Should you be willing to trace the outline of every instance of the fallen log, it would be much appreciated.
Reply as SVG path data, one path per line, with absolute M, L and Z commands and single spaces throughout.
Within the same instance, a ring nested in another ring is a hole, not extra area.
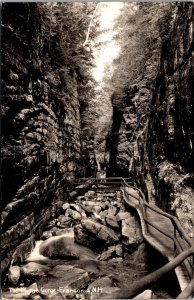
M 194 254 L 194 246 L 193 246 L 187 250 L 184 251 L 175 258 L 162 267 L 155 271 L 138 280 L 137 282 L 132 283 L 130 289 L 125 287 L 122 288 L 121 291 L 112 294 L 110 299 L 130 299 L 134 297 L 142 292 L 153 284 L 155 283 L 169 272 L 176 268 L 178 266 L 188 257 Z M 187 294 L 193 288 L 189 286 L 188 290 L 187 288 Z

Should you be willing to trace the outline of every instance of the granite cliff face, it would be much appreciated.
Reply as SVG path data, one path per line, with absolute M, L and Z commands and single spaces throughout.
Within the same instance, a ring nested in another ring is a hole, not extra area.
M 111 150 L 115 163 L 113 169 L 119 169 L 121 177 L 128 173 L 131 177 L 134 183 L 142 189 L 147 197 L 152 201 L 156 201 L 158 206 L 171 213 L 177 215 L 185 230 L 192 236 L 193 225 L 192 214 L 192 200 L 194 196 L 193 188 L 194 186 L 194 170 L 193 166 L 194 156 L 193 148 L 194 136 L 194 127 L 193 123 L 194 115 L 193 102 L 194 63 L 193 52 L 194 38 L 193 33 L 194 11 L 194 7 L 192 3 L 179 3 L 176 6 L 172 21 L 167 31 L 161 32 L 161 47 L 159 61 L 159 66 L 156 71 L 156 78 L 152 86 L 148 84 L 149 78 L 149 68 L 154 66 L 147 63 L 148 69 L 144 78 L 140 80 L 139 85 L 130 87 L 125 98 L 122 102 L 123 107 L 116 107 L 113 117 L 113 125 L 112 136 L 114 137 L 116 148 Z M 113 97 L 113 108 L 119 99 L 119 93 Z
M 192 235 L 193 222 L 192 213 L 192 203 L 194 195 L 193 189 L 194 187 L 194 151 L 193 147 L 194 141 L 194 97 L 194 88 L 193 84 L 194 80 L 194 35 L 193 31 L 194 13 L 194 7 L 192 3 L 179 3 L 176 16 L 170 37 L 162 41 L 161 58 L 160 66 L 156 80 L 156 84 L 151 105 L 152 109 L 150 114 L 146 142 L 149 166 L 149 170 L 156 192 L 158 205 L 164 209 L 173 211 L 178 217 L 187 232 Z
M 23 259 L 28 255 L 33 245 L 33 238 L 38 236 L 45 221 L 57 214 L 62 202 L 67 201 L 67 192 L 68 182 L 73 178 L 80 167 L 81 148 L 80 133 L 80 107 L 76 71 L 56 63 L 53 56 L 48 66 L 48 59 L 45 53 L 49 45 L 45 43 L 44 34 L 40 29 L 40 17 L 37 4 L 21 4 L 3 5 L 2 18 L 2 127 L 2 271 L 6 267 L 14 252 L 14 260 Z

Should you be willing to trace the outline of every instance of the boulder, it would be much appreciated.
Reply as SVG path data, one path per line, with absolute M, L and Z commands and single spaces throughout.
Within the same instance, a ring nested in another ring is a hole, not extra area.
M 62 206 L 63 210 L 65 211 L 69 208 L 70 204 L 68 203 L 64 203 Z
M 19 267 L 17 266 L 11 266 L 9 269 L 7 276 L 10 283 L 14 284 L 12 285 L 17 285 L 17 284 L 19 281 L 21 275 L 21 271 Z
M 75 251 L 74 247 L 72 245 L 72 238 L 65 237 L 61 236 L 56 236 L 58 237 L 52 237 L 43 242 L 40 246 L 39 253 L 40 251 L 40 254 L 46 257 L 48 257 L 52 259 L 64 259 L 66 258 L 77 259 L 79 258 Z
M 112 258 L 115 252 L 115 248 L 111 248 L 113 249 L 108 249 L 108 250 L 103 252 L 102 254 L 97 257 L 98 260 L 103 261 L 110 260 L 108 259 Z
M 95 192 L 93 191 L 89 191 L 84 194 L 85 199 L 93 199 L 95 196 Z
M 110 259 L 109 262 L 118 263 L 122 262 L 123 258 L 122 260 L 122 257 L 114 257 Z
M 90 232 L 94 235 L 96 235 L 99 239 L 104 241 L 107 245 L 111 245 L 116 243 L 119 240 L 117 236 L 114 231 L 106 226 L 99 223 L 91 220 L 89 219 L 83 219 L 82 218 L 81 223 L 84 228 L 85 229 Z
M 105 219 L 108 213 L 108 210 L 104 210 L 100 212 L 99 215 L 102 220 L 106 220 Z
M 90 248 L 91 249 L 97 249 L 98 243 L 99 245 L 99 240 L 95 237 L 88 234 L 88 231 L 84 230 L 84 228 L 80 225 L 78 225 L 74 227 L 74 238 L 76 243 L 83 245 Z
M 99 202 L 103 202 L 104 200 L 103 195 L 97 195 L 97 199 L 95 199 Z
M 91 250 L 81 245 L 79 245 L 74 242 L 74 238 L 65 236 L 61 235 L 63 236 L 52 237 L 43 242 L 40 246 L 40 250 L 39 250 L 41 255 L 48 257 L 52 259 L 81 259 L 94 259 L 96 258 L 96 254 Z
M 77 198 L 76 198 L 78 202 L 82 202 L 85 198 L 84 196 L 77 196 Z
M 116 194 L 114 193 L 104 193 L 104 197 L 112 197 L 110 198 L 115 197 Z
M 90 281 L 89 275 L 88 274 L 85 270 L 68 265 L 58 265 L 52 269 L 53 270 L 48 273 L 48 278 L 47 282 L 43 281 L 39 281 L 38 285 L 40 286 L 41 290 L 41 294 L 42 294 L 46 297 L 48 297 L 52 290 L 52 298 L 48 298 L 51 299 L 66 299 L 67 294 L 69 299 L 69 295 L 73 297 L 74 300 L 75 298 L 75 293 L 74 291 L 70 291 L 70 289 L 72 290 L 83 289 L 87 287 Z M 61 294 L 62 298 L 58 297 L 59 294 Z M 50 280 L 48 279 L 51 278 Z
M 44 240 L 48 239 L 49 237 L 53 236 L 53 232 L 51 231 L 44 231 L 42 234 L 41 239 Z
M 86 200 L 88 201 L 84 201 L 83 204 L 87 206 L 92 206 L 92 207 L 96 205 L 96 202 L 94 201 Z
M 98 215 L 100 213 L 102 209 L 101 206 L 97 205 L 96 205 L 94 206 L 93 207 L 93 211 L 97 213 Z
M 40 292 L 34 292 L 30 294 L 29 300 L 42 300 L 43 299 L 39 293 Z
M 105 209 L 108 209 L 110 207 L 110 203 L 107 199 L 104 203 L 105 207 Z
M 134 217 L 131 217 L 127 219 L 121 221 L 122 225 L 122 242 L 127 246 L 140 244 L 143 240 L 143 238 L 140 226 L 138 222 Z
M 110 277 L 112 276 L 104 276 L 100 278 L 99 278 L 94 281 L 88 286 L 87 291 L 91 291 L 90 292 L 94 291 L 94 289 L 98 290 L 99 288 L 102 289 L 104 287 L 114 287 L 114 282 L 112 278 Z
M 41 277 L 46 276 L 46 274 L 50 269 L 50 267 L 45 265 L 34 262 L 30 262 L 21 267 L 21 271 L 22 275 L 28 278 L 37 278 Z
M 94 197 L 96 193 L 94 192 L 96 191 L 91 190 L 87 192 L 87 195 L 92 196 Z
M 121 244 L 117 244 L 119 245 L 115 246 L 115 249 L 116 255 L 122 257 L 123 255 L 123 248 Z
M 47 229 L 50 229 L 55 226 L 58 220 L 59 219 L 53 219 L 53 220 L 49 222 L 46 226 Z
M 75 210 L 80 213 L 82 217 L 86 217 L 86 216 L 85 212 L 81 206 L 82 205 L 74 204 L 70 204 L 70 208 L 74 210 Z
M 75 191 L 71 191 L 73 192 L 69 193 L 69 197 L 73 199 L 74 198 L 77 196 L 77 192 Z
M 43 299 L 39 293 L 37 292 L 33 293 L 31 293 L 29 299 L 30 300 L 42 300 Z
M 117 201 L 117 206 L 119 209 L 120 210 L 124 210 L 124 206 L 122 202 L 118 201 L 120 202 Z
M 56 220 L 58 221 L 62 221 L 60 220 L 66 216 L 63 214 L 59 216 L 58 217 Z M 50 223 L 51 223 L 51 222 L 50 221 Z
M 130 212 L 126 212 L 120 211 L 116 216 L 116 221 L 118 222 L 122 220 L 128 219 L 133 216 L 132 215 Z
M 106 207 L 105 202 L 101 201 L 96 201 L 95 204 L 96 205 L 101 207 L 101 209 L 105 209 Z
M 145 291 L 133 298 L 134 299 L 153 299 L 154 298 L 154 294 L 153 294 L 152 290 L 145 290 Z
M 82 204 L 81 206 L 82 208 L 85 212 L 90 214 L 93 213 L 93 206 L 87 206 Z
M 123 256 L 123 252 L 122 245 L 118 244 L 119 245 L 113 246 L 108 247 L 108 250 L 102 253 L 102 254 L 97 257 L 98 260 L 106 260 L 110 259 L 114 257 L 121 257 Z
M 104 222 L 104 226 L 105 225 L 105 221 L 102 220 L 99 215 L 95 212 L 93 210 L 93 215 L 90 216 L 90 220 L 94 220 L 92 221 L 96 222 L 100 224 L 103 224 L 103 222 Z
M 117 212 L 117 207 L 113 206 L 112 206 L 108 208 L 108 214 L 112 216 L 115 216 Z
M 57 224 L 57 226 L 61 228 L 65 228 L 70 227 L 71 223 L 72 223 L 72 219 L 71 218 L 67 216 L 62 216 L 64 217 L 59 218 Z
M 116 193 L 115 193 L 117 198 L 122 198 L 122 192 L 120 191 L 116 191 Z
M 112 201 L 114 200 L 111 201 L 111 206 L 117 208 L 117 201 L 116 200 Z
M 108 225 L 113 228 L 117 229 L 120 228 L 120 227 L 117 221 L 116 220 L 115 216 L 110 214 L 108 214 L 105 219 L 106 219 L 106 221 L 107 225 Z
M 72 209 L 68 208 L 66 211 L 65 216 L 68 217 L 69 217 L 75 220 L 81 220 L 82 216 L 81 216 L 80 212 L 76 211 Z
M 146 243 L 141 243 L 138 247 L 138 248 L 135 253 L 134 251 L 133 259 L 133 263 L 137 265 L 139 264 L 140 265 L 144 264 L 144 266 L 148 256 L 148 247 Z

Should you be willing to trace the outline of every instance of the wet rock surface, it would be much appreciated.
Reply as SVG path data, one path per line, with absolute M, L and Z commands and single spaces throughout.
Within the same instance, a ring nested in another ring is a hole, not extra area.
M 138 222 L 131 212 L 126 211 L 123 202 L 120 191 L 108 193 L 98 193 L 91 190 L 81 197 L 78 195 L 74 202 L 62 205 L 62 209 L 64 213 L 57 218 L 52 220 L 46 225 L 42 235 L 42 241 L 37 242 L 38 247 L 29 257 L 27 262 L 19 266 L 11 266 L 7 277 L 6 288 L 3 293 L 5 299 L 29 299 L 33 300 L 50 299 L 100 299 L 104 298 L 111 299 L 117 293 L 121 293 L 123 287 L 147 274 L 148 270 L 147 266 L 145 262 L 147 254 L 140 232 L 135 235 L 138 226 Z M 118 226 L 114 228 L 101 216 L 104 212 L 108 215 L 113 217 Z M 130 230 L 126 231 L 123 222 L 131 222 Z M 116 199 L 119 194 L 119 200 L 116 204 Z M 145 291 L 147 298 L 149 292 Z
M 96 256 L 94 252 L 87 248 L 79 245 L 74 242 L 74 238 L 72 237 L 68 237 L 65 235 L 61 235 L 63 236 L 52 237 L 43 242 L 40 246 L 40 254 L 44 256 L 48 257 L 52 259 L 82 259 L 87 258 L 94 259 Z

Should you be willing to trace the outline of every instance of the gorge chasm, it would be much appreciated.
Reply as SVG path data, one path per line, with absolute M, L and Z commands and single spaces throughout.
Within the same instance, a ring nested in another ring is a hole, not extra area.
M 62 206 L 72 201 L 74 189 L 73 182 L 76 178 L 94 177 L 106 170 L 106 177 L 124 177 L 130 179 L 131 184 L 142 190 L 148 202 L 154 203 L 164 211 L 177 217 L 186 233 L 193 239 L 194 159 L 194 30 L 194 4 L 189 2 L 177 3 L 137 3 L 135 7 L 126 3 L 121 14 L 120 25 L 122 33 L 116 37 L 121 48 L 120 54 L 113 62 L 114 69 L 110 80 L 103 79 L 109 100 L 113 117 L 101 136 L 97 136 L 100 126 L 98 111 L 103 111 L 103 103 L 93 101 L 97 94 L 96 87 L 99 83 L 92 78 L 91 71 L 95 63 L 92 48 L 96 46 L 89 41 L 84 45 L 89 26 L 90 30 L 89 40 L 94 40 L 98 33 L 98 21 L 90 27 L 91 16 L 95 11 L 96 3 L 61 3 L 55 4 L 49 3 L 4 3 L 2 7 L 2 82 L 1 86 L 2 94 L 2 130 L 1 134 L 2 156 L 1 249 L 1 269 L 4 277 L 12 261 L 19 259 L 23 262 L 34 248 L 34 241 L 40 238 L 47 222 L 61 215 Z M 145 23 L 150 25 L 150 31 L 143 32 Z M 108 195 L 108 206 L 113 196 Z M 98 200 L 104 197 L 95 193 Z M 79 224 L 76 230 L 82 230 Z M 131 25 L 127 27 L 127 19 Z M 102 144 L 98 143 L 101 138 Z M 106 119 L 106 109 L 104 115 Z

